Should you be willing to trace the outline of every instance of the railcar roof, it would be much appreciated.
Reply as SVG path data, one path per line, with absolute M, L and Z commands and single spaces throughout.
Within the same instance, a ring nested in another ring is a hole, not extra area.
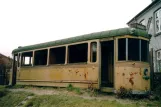
M 43 43 L 32 45 L 20 47 L 16 49 L 15 48 L 12 52 L 13 54 L 16 53 L 23 51 L 27 51 L 37 49 L 45 48 L 53 46 L 63 45 L 71 43 L 79 42 L 84 41 L 96 39 L 100 39 L 113 37 L 126 35 L 139 36 L 150 39 L 151 35 L 150 35 L 145 31 L 139 29 L 133 28 L 119 28 L 121 29 L 117 29 L 105 31 L 97 32 L 83 35 L 69 38 L 53 41 Z

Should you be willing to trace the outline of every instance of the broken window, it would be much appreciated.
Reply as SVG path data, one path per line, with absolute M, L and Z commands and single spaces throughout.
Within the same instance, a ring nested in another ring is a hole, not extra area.
M 126 38 L 121 38 L 123 39 L 118 39 L 118 59 L 119 61 L 124 60 L 126 60 Z
M 46 48 L 45 50 L 41 50 L 35 51 L 34 65 L 46 65 L 47 63 L 47 56 L 48 50 Z
M 26 53 L 22 53 L 21 58 L 21 66 L 32 66 L 32 64 L 33 52 L 24 52 Z
M 50 55 L 49 60 L 50 60 L 49 64 L 64 64 L 65 62 L 65 58 L 66 48 L 64 47 L 60 47 L 56 48 L 51 48 L 50 51 Z
M 141 40 L 141 61 L 148 62 L 148 58 L 149 50 L 149 42 L 144 40 Z
M 128 60 L 139 61 L 139 52 L 140 54 L 139 49 L 139 39 L 128 38 Z
M 96 62 L 97 58 L 97 42 L 92 42 L 90 48 L 91 46 L 91 62 Z
M 88 50 L 88 45 L 89 44 L 85 43 L 84 44 L 72 45 L 68 47 L 69 51 L 68 50 L 69 54 L 69 63 L 74 63 L 87 62 Z

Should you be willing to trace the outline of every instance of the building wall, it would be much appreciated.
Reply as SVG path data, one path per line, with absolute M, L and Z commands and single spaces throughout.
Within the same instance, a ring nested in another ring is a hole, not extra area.
M 12 67 L 12 59 L 4 55 L 0 54 L 0 65 L 4 65 L 10 68 Z
M 12 59 L 1 54 L 0 55 L 0 85 L 8 85 L 10 76 L 11 71 L 10 73 L 11 70 L 10 70 L 12 66 Z
M 158 63 L 159 61 L 157 59 L 158 56 L 157 55 L 158 50 L 161 50 L 161 32 L 160 34 L 156 36 L 155 27 L 155 12 L 159 9 L 161 9 L 161 1 L 157 2 L 159 3 L 153 5 L 152 7 L 148 9 L 140 15 L 133 19 L 129 24 L 134 23 L 139 23 L 144 25 L 145 27 L 146 25 L 147 32 L 152 35 L 152 37 L 150 41 L 150 44 L 149 49 L 153 48 L 154 49 L 153 53 L 154 57 L 153 55 L 154 63 L 154 72 L 161 72 L 161 66 L 159 69 L 159 63 Z M 151 22 L 150 20 L 151 18 Z M 160 16 L 161 18 L 161 15 Z M 161 24 L 160 25 L 161 27 Z

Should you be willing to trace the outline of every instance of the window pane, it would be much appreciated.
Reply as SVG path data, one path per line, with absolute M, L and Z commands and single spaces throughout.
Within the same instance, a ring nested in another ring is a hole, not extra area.
M 148 58 L 149 50 L 149 46 L 148 41 L 142 40 L 141 40 L 141 61 L 148 62 Z
M 47 63 L 47 54 L 48 50 L 46 49 L 44 50 L 35 51 L 35 55 L 34 64 L 37 65 L 46 65 Z
M 32 64 L 33 52 L 24 52 L 26 53 L 22 53 L 21 58 L 21 66 L 31 66 Z
M 122 38 L 124 39 L 118 39 L 118 60 L 126 60 L 126 38 Z
M 97 56 L 97 42 L 92 42 L 91 45 L 91 62 L 96 62 Z
M 65 62 L 65 56 L 66 48 L 64 47 L 60 47 L 58 48 L 54 48 L 50 49 L 50 59 L 49 57 L 50 61 L 50 64 L 64 64 Z
M 88 48 L 88 44 L 86 43 L 84 44 L 73 45 L 68 47 L 69 51 L 69 63 L 74 63 L 87 62 Z
M 159 20 L 156 20 L 156 32 L 160 31 L 159 30 Z
M 137 39 L 129 38 L 128 41 L 128 60 L 139 61 L 139 39 Z

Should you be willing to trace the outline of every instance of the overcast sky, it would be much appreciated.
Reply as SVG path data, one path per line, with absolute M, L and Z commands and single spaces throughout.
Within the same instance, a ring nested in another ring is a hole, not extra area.
M 30 45 L 45 42 L 76 36 L 89 33 L 106 30 L 114 29 L 118 28 L 127 27 L 126 23 L 138 13 L 147 6 L 151 3 L 151 0 L 1 0 L 0 3 L 0 53 L 1 53 L 7 56 L 11 56 L 12 50 L 20 46 Z

